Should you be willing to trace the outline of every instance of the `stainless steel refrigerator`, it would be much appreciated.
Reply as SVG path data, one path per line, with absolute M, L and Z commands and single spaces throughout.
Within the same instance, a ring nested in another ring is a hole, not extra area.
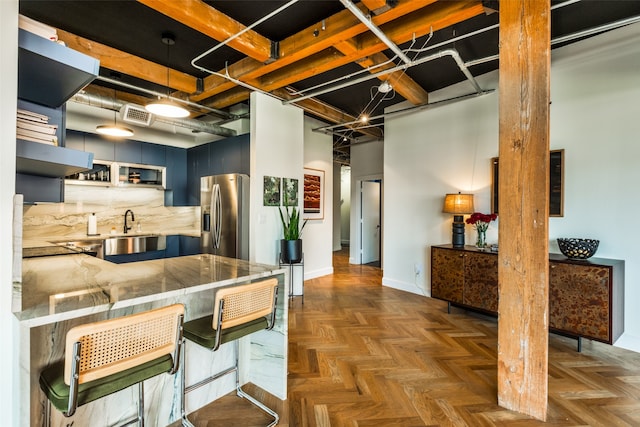
M 202 217 L 201 228 L 201 252 L 247 260 L 249 259 L 249 176 L 241 174 L 223 174 L 225 175 L 206 176 L 201 178 L 201 197 L 200 195 Z

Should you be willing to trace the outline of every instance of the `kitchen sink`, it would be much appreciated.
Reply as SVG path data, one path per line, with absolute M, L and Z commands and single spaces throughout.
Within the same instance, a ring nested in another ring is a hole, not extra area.
M 131 254 L 152 251 L 162 250 L 166 249 L 166 236 L 156 235 L 133 235 L 131 236 L 118 236 L 104 239 L 103 250 L 105 256 Z

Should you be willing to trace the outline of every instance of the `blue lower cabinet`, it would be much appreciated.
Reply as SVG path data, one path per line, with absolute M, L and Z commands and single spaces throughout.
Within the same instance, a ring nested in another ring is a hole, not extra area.
M 141 261 L 159 259 L 166 258 L 165 254 L 165 250 L 160 250 L 156 251 L 148 251 L 137 254 L 138 256 L 138 261 Z
M 176 235 L 172 235 L 170 236 L 166 236 L 166 242 L 165 257 L 167 258 L 180 256 L 180 236 Z
M 140 254 L 124 254 L 122 255 L 109 255 L 104 257 L 105 260 L 117 264 L 126 263 L 138 261 L 138 255 Z
M 200 237 L 183 236 L 179 236 L 180 242 L 180 256 L 195 255 L 200 253 Z
M 150 260 L 159 259 L 165 258 L 165 250 L 159 250 L 157 251 L 150 251 L 132 254 L 114 255 L 105 256 L 105 260 L 111 262 L 118 264 L 125 263 Z

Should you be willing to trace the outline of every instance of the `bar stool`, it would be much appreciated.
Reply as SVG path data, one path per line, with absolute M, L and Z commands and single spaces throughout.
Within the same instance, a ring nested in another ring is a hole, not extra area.
M 138 415 L 121 425 L 127 425 L 137 422 L 144 427 L 144 394 L 143 381 L 163 373 L 175 374 L 179 370 L 184 310 L 183 304 L 175 304 L 170 306 L 112 319 L 90 323 L 74 327 L 66 334 L 65 359 L 46 368 L 40 374 L 40 386 L 48 399 L 46 422 L 50 425 L 51 403 L 66 417 L 72 416 L 78 407 L 134 385 L 138 383 Z
M 189 386 L 185 387 L 185 374 L 182 375 L 182 426 L 194 426 L 187 418 L 185 403 L 186 392 L 187 393 L 235 371 L 236 391 L 238 396 L 244 398 L 275 419 L 268 427 L 275 426 L 279 420 L 278 414 L 242 390 L 239 380 L 238 364 L 239 354 L 239 339 L 254 332 L 261 330 L 271 330 L 275 324 L 277 297 L 277 279 L 273 278 L 245 285 L 230 287 L 221 289 L 216 292 L 214 302 L 214 314 L 186 322 L 184 326 L 184 338 L 213 351 L 218 350 L 223 343 L 234 342 L 235 362 L 233 366 Z

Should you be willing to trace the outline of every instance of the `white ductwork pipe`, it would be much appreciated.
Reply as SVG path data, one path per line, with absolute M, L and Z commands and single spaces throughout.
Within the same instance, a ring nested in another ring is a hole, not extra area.
M 406 56 L 404 52 L 392 41 L 388 38 L 380 28 L 373 23 L 371 19 L 364 15 L 360 9 L 355 4 L 349 0 L 341 0 L 341 3 L 373 33 L 384 43 L 406 64 L 408 64 L 412 62 L 410 58 Z
M 483 91 L 471 73 L 464 64 L 464 62 L 457 51 L 453 49 L 447 49 L 425 57 L 412 61 L 408 64 L 404 64 L 356 79 L 337 85 L 322 89 L 294 99 L 283 101 L 283 105 L 293 103 L 330 92 L 359 83 L 373 79 L 383 75 L 399 71 L 437 59 L 449 56 L 452 57 L 460 69 L 474 87 L 478 93 L 482 93 Z
M 164 123 L 211 134 L 227 137 L 232 137 L 238 135 L 235 130 L 223 127 L 218 125 L 191 119 L 170 119 L 157 116 L 154 116 L 154 122 Z M 89 94 L 85 92 L 79 92 L 69 100 L 91 106 L 114 111 L 120 111 L 126 104 L 120 100 L 93 94 Z

